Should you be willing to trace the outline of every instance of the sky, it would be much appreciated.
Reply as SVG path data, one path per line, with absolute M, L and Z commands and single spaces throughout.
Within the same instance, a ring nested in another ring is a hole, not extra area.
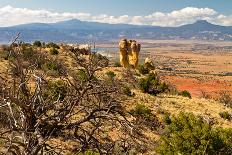
M 93 21 L 107 23 L 122 23 L 140 25 L 169 26 L 178 26 L 195 22 L 197 20 L 206 20 L 215 24 L 228 26 L 232 26 L 232 0 L 0 0 L 0 27 L 16 25 L 20 24 L 40 22 L 41 23 L 49 23 L 72 19 L 77 19 L 87 21 Z

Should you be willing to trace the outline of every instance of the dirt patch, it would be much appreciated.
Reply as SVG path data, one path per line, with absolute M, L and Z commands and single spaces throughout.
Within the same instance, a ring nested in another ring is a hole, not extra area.
M 217 94 L 221 91 L 228 91 L 232 93 L 232 83 L 228 81 L 223 81 L 212 79 L 213 80 L 208 80 L 206 81 L 194 78 L 188 77 L 170 76 L 164 76 L 163 79 L 167 81 L 176 87 L 179 91 L 186 90 L 190 92 L 193 97 L 202 97 L 202 92 L 204 92 L 207 94 L 212 96 L 213 98 L 217 96 Z

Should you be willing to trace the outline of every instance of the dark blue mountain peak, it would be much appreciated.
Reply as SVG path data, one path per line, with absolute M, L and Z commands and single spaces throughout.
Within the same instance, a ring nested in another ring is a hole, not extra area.
M 210 23 L 206 20 L 198 20 L 193 24 L 212 24 Z

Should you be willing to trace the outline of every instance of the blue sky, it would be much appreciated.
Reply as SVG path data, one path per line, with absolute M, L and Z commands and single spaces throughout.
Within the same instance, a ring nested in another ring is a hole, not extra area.
M 0 26 L 8 26 L 33 22 L 39 22 L 44 23 L 55 22 L 72 19 L 78 19 L 88 21 L 93 21 L 107 23 L 126 23 L 140 25 L 173 26 L 178 26 L 194 22 L 197 20 L 206 20 L 215 24 L 228 26 L 232 26 L 232 0 L 0 0 Z
M 0 0 L 0 6 L 10 5 L 16 7 L 24 7 L 34 9 L 42 8 L 43 9 L 54 10 L 60 12 L 87 12 L 93 14 L 108 14 L 117 16 L 126 14 L 131 15 L 144 15 L 149 14 L 152 12 L 160 11 L 161 12 L 168 12 L 181 9 L 185 7 L 198 7 L 203 8 L 207 7 L 215 10 L 226 15 L 232 14 L 232 0 Z

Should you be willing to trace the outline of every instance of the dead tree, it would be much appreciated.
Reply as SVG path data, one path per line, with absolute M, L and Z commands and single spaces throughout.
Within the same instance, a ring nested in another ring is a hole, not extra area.
M 96 72 L 102 69 L 108 65 L 108 61 L 105 57 L 95 54 L 91 54 L 86 58 L 77 53 L 69 53 L 76 63 L 76 69 L 69 68 L 58 78 L 49 77 L 44 70 L 38 67 L 42 63 L 46 63 L 47 56 L 39 54 L 33 57 L 33 61 L 26 60 L 21 49 L 17 47 L 11 47 L 10 72 L 4 76 L 0 83 L 0 140 L 4 143 L 0 148 L 3 154 L 31 155 L 42 154 L 63 154 L 67 151 L 78 153 L 88 150 L 94 150 L 102 154 L 114 154 L 120 150 L 127 155 L 131 149 L 142 149 L 141 140 L 137 137 L 142 135 L 139 132 L 127 119 L 129 115 L 121 104 L 119 91 L 115 83 L 110 83 L 96 76 Z M 52 143 L 55 139 L 63 142 L 70 141 L 74 144 L 71 148 L 65 148 L 60 145 Z M 111 131 L 117 136 L 111 136 Z M 43 56 L 43 61 L 40 60 Z

